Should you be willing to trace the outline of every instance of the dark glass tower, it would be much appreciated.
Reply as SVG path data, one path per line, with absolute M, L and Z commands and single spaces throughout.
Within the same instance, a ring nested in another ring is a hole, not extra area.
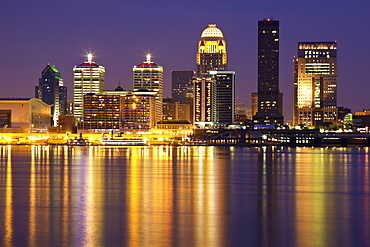
M 172 71 L 172 98 L 177 100 L 184 104 L 187 103 L 191 103 L 193 98 L 193 90 L 192 79 L 194 75 L 195 74 L 193 70 L 188 70 L 190 71 Z
M 51 65 L 47 65 L 43 71 L 39 80 L 39 86 L 35 86 L 35 98 L 37 98 L 49 105 L 52 105 L 51 112 L 53 122 L 53 126 L 57 126 L 58 122 L 58 115 L 66 115 L 67 103 L 67 88 L 63 84 L 63 80 L 60 73 L 56 67 Z
M 265 19 L 258 22 L 258 112 L 254 117 L 255 123 L 264 124 L 283 124 L 282 107 L 282 95 L 279 89 L 279 21 L 272 19 Z

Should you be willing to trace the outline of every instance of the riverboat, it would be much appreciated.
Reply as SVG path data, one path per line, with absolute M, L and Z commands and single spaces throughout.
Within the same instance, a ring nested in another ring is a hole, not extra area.
M 116 136 L 103 136 L 101 140 L 103 146 L 145 146 L 149 145 L 146 138 L 144 137 L 134 137 Z

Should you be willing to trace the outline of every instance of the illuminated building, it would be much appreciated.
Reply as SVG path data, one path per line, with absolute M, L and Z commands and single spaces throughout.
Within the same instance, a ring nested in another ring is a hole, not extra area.
M 105 77 L 105 67 L 99 65 L 95 63 L 92 59 L 92 54 L 88 54 L 88 59 L 83 63 L 79 65 L 74 66 L 73 70 L 74 74 L 74 116 L 79 119 L 81 119 L 83 115 L 83 97 L 85 94 L 92 93 L 97 94 L 101 93 L 104 89 Z
M 96 132 L 103 133 L 109 130 L 120 130 L 121 102 L 121 95 L 114 95 L 94 94 L 90 93 L 84 95 L 83 103 L 84 103 L 83 119 L 78 122 L 78 132 Z
M 219 70 L 217 71 L 210 71 L 209 74 L 215 78 L 214 90 L 214 94 L 213 98 L 214 102 L 214 108 L 215 106 L 214 113 L 215 113 L 214 118 L 215 123 L 234 123 L 235 105 L 235 71 L 227 71 Z
M 196 76 L 200 77 L 212 70 L 227 70 L 227 63 L 226 42 L 224 39 L 222 31 L 216 27 L 216 24 L 209 24 L 207 28 L 202 31 L 201 37 L 198 43 L 198 52 L 196 56 L 196 61 L 197 65 Z
M 121 107 L 122 105 L 121 118 L 121 125 L 123 129 L 134 129 L 138 130 L 142 129 L 144 130 L 148 130 L 156 126 L 157 121 L 156 110 L 157 105 L 156 92 L 151 91 L 142 89 L 131 93 L 129 93 L 125 96 L 122 96 L 122 100 Z
M 194 96 L 194 108 L 193 106 L 194 114 L 194 123 L 213 123 L 215 120 L 215 108 L 214 103 L 215 103 L 214 99 L 215 81 L 214 77 L 211 75 L 205 75 L 202 77 L 193 78 Z
M 156 93 L 155 99 L 156 101 L 156 121 L 158 122 L 162 120 L 162 111 L 163 89 L 163 66 L 158 65 L 151 61 L 151 55 L 147 53 L 147 60 L 140 64 L 133 67 L 133 76 L 134 92 L 143 89 L 148 89 L 148 90 Z
M 35 98 L 37 98 L 49 105 L 52 105 L 51 110 L 52 118 L 53 122 L 53 126 L 58 126 L 58 115 L 66 115 L 67 101 L 67 88 L 63 84 L 63 80 L 60 73 L 56 67 L 51 65 L 47 65 L 44 69 L 41 74 L 41 78 L 39 80 L 39 85 L 35 87 Z
M 338 119 L 337 96 L 337 78 L 338 74 L 337 65 L 337 42 L 298 42 L 298 56 L 294 60 L 294 124 L 297 125 L 303 124 L 307 126 L 314 126 L 336 124 Z
M 46 133 L 51 125 L 51 106 L 39 99 L 33 98 L 0 98 L 0 130 L 3 132 L 42 132 Z
M 191 111 L 190 104 L 181 104 L 178 100 L 170 98 L 166 98 L 164 99 L 163 100 L 163 119 L 166 120 L 185 120 L 191 122 L 192 122 L 191 115 Z
M 258 97 L 258 111 L 254 117 L 254 122 L 260 124 L 269 124 L 267 125 L 283 124 L 282 105 L 282 95 L 279 89 L 279 21 L 272 19 L 265 19 L 258 22 Z

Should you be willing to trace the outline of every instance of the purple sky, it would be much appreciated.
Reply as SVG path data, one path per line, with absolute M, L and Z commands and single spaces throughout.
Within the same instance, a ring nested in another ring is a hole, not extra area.
M 284 96 L 284 114 L 286 120 L 292 120 L 292 61 L 297 52 L 297 42 L 320 41 L 337 41 L 339 70 L 338 87 L 338 106 L 344 106 L 360 112 L 363 108 L 370 108 L 370 76 L 365 76 L 370 69 L 369 49 L 370 33 L 368 26 L 370 22 L 370 0 L 345 1 L 341 0 L 316 0 L 306 1 L 296 0 L 284 1 L 268 0 L 262 1 L 234 0 L 224 1 L 216 0 L 200 1 L 190 0 L 184 1 L 162 0 L 153 1 L 93 0 L 33 1 L 0 1 L 0 97 L 34 97 L 34 90 L 43 69 L 49 63 L 56 66 L 60 71 L 67 87 L 69 99 L 73 97 L 73 66 L 83 62 L 88 51 L 95 52 L 95 62 L 106 67 L 106 90 L 114 89 L 120 80 L 123 89 L 132 90 L 132 66 L 145 61 L 145 55 L 148 51 L 153 54 L 153 61 L 164 67 L 164 96 L 171 96 L 171 70 L 188 70 L 195 69 L 195 56 L 201 32 L 210 23 L 215 23 L 223 32 L 226 40 L 229 59 L 229 70 L 236 70 L 237 101 L 250 104 L 250 93 L 257 91 L 257 21 L 269 17 L 280 20 L 280 89 Z

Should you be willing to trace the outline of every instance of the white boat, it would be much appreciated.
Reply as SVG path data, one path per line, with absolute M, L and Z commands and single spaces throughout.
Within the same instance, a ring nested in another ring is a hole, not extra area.
M 143 146 L 150 145 L 147 143 L 147 139 L 144 137 L 133 137 L 115 136 L 105 136 L 101 138 L 102 145 L 107 146 Z

